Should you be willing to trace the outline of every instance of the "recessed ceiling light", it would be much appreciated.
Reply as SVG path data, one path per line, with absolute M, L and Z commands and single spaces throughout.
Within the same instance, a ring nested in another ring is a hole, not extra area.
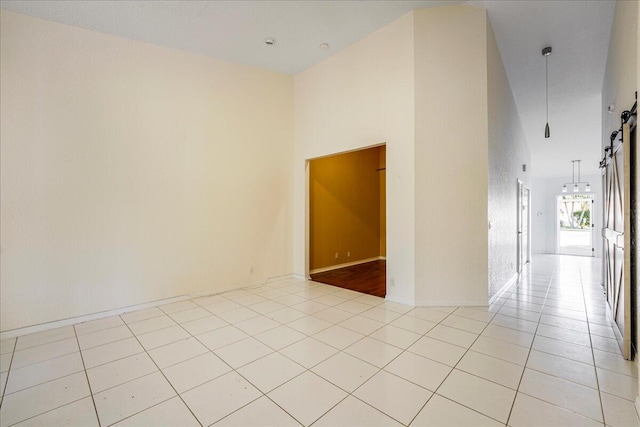
M 328 43 L 323 43 L 319 45 L 319 48 L 322 50 L 329 50 L 330 46 Z
M 269 37 L 264 39 L 264 43 L 269 46 L 273 46 L 277 43 L 276 42 L 275 38 Z

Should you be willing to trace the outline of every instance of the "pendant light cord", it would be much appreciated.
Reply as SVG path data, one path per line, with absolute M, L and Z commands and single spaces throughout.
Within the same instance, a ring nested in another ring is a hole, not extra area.
M 548 125 L 548 55 L 545 55 L 545 71 L 546 91 L 546 121 Z
M 549 123 L 549 119 L 548 85 L 548 56 L 551 54 L 552 50 L 551 46 L 543 48 L 542 53 L 545 57 L 545 86 L 546 108 L 546 117 L 545 134 L 545 138 L 550 138 Z
M 581 166 L 581 161 L 578 161 L 578 183 L 581 183 L 581 170 L 580 172 Z

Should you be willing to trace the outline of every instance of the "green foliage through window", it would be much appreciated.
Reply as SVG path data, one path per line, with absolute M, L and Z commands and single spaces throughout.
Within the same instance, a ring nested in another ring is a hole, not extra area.
M 591 196 L 585 195 L 575 195 L 571 196 L 562 196 L 559 201 L 560 223 L 560 227 L 563 229 L 587 229 L 591 227 Z

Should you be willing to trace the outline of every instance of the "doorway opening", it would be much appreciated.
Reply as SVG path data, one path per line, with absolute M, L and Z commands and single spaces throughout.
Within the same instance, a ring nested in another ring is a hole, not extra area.
M 518 179 L 517 182 L 517 244 L 517 267 L 516 272 L 519 274 L 523 272 L 524 267 L 530 260 L 531 247 L 530 242 L 530 190 L 524 186 L 523 182 Z
M 308 236 L 309 242 L 308 260 L 309 272 L 312 280 L 381 297 L 386 296 L 386 147 L 382 145 L 376 147 L 309 160 Z
M 584 256 L 594 256 L 593 237 L 593 206 L 594 200 L 592 194 L 572 194 L 558 196 L 557 201 L 556 218 L 557 254 Z
M 521 180 L 517 180 L 518 184 L 517 202 L 518 200 L 517 221 L 518 239 L 516 244 L 517 254 L 516 273 L 521 274 L 525 266 L 531 259 L 531 244 L 530 225 L 531 219 L 529 211 L 529 207 L 531 204 L 531 195 L 529 189 L 525 187 Z

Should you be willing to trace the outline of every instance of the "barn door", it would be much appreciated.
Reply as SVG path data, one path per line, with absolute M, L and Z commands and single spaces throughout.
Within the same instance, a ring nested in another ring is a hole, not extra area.
M 604 193 L 604 226 L 603 230 L 604 244 L 603 270 L 608 305 L 615 325 L 614 329 L 624 358 L 628 360 L 632 359 L 635 345 L 632 330 L 635 330 L 632 320 L 632 301 L 631 272 L 631 196 L 632 150 L 631 130 L 630 123 L 622 125 L 622 143 L 611 149 L 610 159 L 604 167 L 603 175 Z

